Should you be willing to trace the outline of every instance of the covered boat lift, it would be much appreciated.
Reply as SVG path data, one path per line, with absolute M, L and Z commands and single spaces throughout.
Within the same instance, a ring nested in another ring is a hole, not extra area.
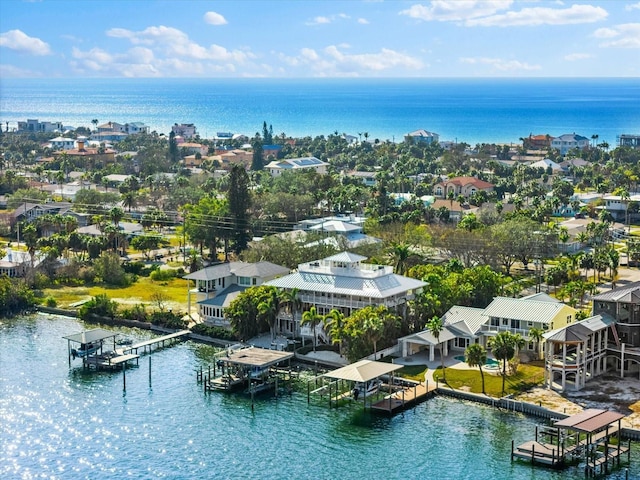
M 404 367 L 397 364 L 373 361 L 365 359 L 321 375 L 319 378 L 327 378 L 335 380 L 312 391 L 310 389 L 310 382 L 307 382 L 307 399 L 309 404 L 311 393 L 318 393 L 322 394 L 328 390 L 330 407 L 333 400 L 337 403 L 340 399 L 348 398 L 351 394 L 351 388 L 345 391 L 340 391 L 341 382 L 347 381 L 353 383 L 360 383 L 364 385 L 385 375 L 391 374 L 391 379 L 389 382 L 389 389 L 393 384 L 393 372 Z M 363 406 L 366 410 L 367 404 L 367 397 L 371 396 L 362 394 Z M 372 406 L 371 399 L 369 405 Z

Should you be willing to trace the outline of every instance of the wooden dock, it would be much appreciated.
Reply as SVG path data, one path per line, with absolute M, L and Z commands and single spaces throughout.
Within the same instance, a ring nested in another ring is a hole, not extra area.
M 388 394 L 382 399 L 370 406 L 371 410 L 392 415 L 419 402 L 427 399 L 429 395 L 436 390 L 436 386 L 420 383 L 413 386 L 406 386 L 390 394 Z
M 154 345 L 159 345 L 160 347 L 164 347 L 165 342 L 181 339 L 185 336 L 189 335 L 192 332 L 189 330 L 183 330 L 176 332 L 159 337 L 157 337 L 130 345 L 116 350 L 117 352 L 123 354 L 132 353 L 138 354 L 139 349 L 144 349 L 142 353 L 146 353 L 148 346 L 149 348 L 149 352 Z

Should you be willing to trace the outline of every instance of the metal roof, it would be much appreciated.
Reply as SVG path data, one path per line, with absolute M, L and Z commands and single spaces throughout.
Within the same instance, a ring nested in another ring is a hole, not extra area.
M 324 258 L 323 260 L 338 262 L 347 262 L 349 263 L 360 262 L 367 259 L 367 257 L 359 255 L 354 253 L 348 252 L 342 252 L 332 256 Z
M 339 274 L 304 272 L 297 272 L 292 274 L 269 281 L 264 284 L 282 288 L 291 289 L 296 288 L 302 292 L 330 293 L 373 298 L 385 298 L 423 287 L 427 283 L 395 274 L 391 274 L 374 278 L 365 278 L 354 276 L 343 276 Z
M 551 341 L 566 343 L 577 343 L 584 342 L 592 332 L 595 332 L 606 328 L 616 321 L 608 315 L 596 315 L 570 325 L 548 332 L 543 335 L 544 338 Z
M 330 372 L 323 375 L 330 378 L 345 380 L 349 381 L 364 382 L 377 378 L 381 376 L 403 368 L 403 365 L 400 365 L 389 363 L 378 362 L 365 359 Z
M 588 433 L 590 433 L 604 429 L 615 422 L 625 417 L 621 413 L 606 410 L 596 409 L 587 409 L 580 413 L 571 416 L 555 423 L 554 426 L 566 428 Z
M 622 287 L 621 287 L 596 295 L 592 297 L 594 301 L 614 301 L 619 302 L 640 303 L 640 282 L 634 282 Z
M 226 357 L 222 357 L 219 359 L 232 364 L 264 368 L 280 363 L 293 357 L 293 353 L 265 349 L 251 346 L 251 347 L 244 348 L 231 352 L 230 351 Z
M 223 307 L 224 308 L 229 307 L 231 302 L 236 299 L 239 294 L 248 288 L 237 285 L 232 285 L 212 298 L 197 302 L 198 305 L 215 306 Z
M 435 346 L 448 341 L 457 337 L 457 335 L 448 328 L 450 327 L 444 327 L 442 331 L 440 332 L 439 339 L 436 339 L 434 335 L 428 330 L 427 330 L 403 337 L 398 341 L 402 340 L 414 343 L 426 344 Z
M 89 343 L 103 340 L 109 338 L 116 337 L 118 333 L 110 331 L 103 329 L 98 328 L 94 329 L 63 337 L 63 338 L 73 342 L 82 343 Z
M 496 297 L 488 307 L 484 310 L 484 314 L 489 317 L 493 317 L 543 323 L 550 323 L 554 318 L 562 309 L 567 308 L 574 312 L 575 310 L 560 302 L 541 301 L 537 300 L 518 298 L 500 297 Z
M 237 262 L 229 262 L 210 266 L 192 273 L 183 277 L 184 279 L 195 280 L 212 280 L 228 276 L 232 274 L 241 277 L 254 277 L 267 278 L 279 275 L 284 275 L 289 273 L 289 269 L 273 263 L 265 261 L 255 263 Z
M 443 315 L 442 319 L 445 326 L 454 328 L 462 333 L 467 333 L 473 335 L 475 335 L 487 321 L 488 317 L 484 313 L 484 309 L 478 308 L 459 306 L 453 306 Z

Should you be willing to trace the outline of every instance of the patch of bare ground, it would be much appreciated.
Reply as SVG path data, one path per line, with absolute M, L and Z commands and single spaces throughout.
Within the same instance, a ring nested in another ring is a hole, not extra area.
M 613 409 L 627 416 L 623 420 L 623 427 L 640 429 L 640 380 L 628 378 L 623 379 L 612 375 L 607 375 L 591 380 L 581 391 L 570 391 L 563 394 L 544 388 L 536 388 L 517 396 L 518 400 L 541 405 L 546 408 L 571 415 L 579 412 L 586 408 Z

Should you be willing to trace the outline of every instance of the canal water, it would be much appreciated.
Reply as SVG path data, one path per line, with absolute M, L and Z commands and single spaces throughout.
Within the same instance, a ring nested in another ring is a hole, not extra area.
M 149 380 L 149 356 L 141 357 L 139 366 L 127 370 L 125 392 L 122 373 L 83 373 L 79 359 L 68 368 L 67 341 L 61 337 L 93 327 L 65 317 L 37 315 L 0 321 L 0 479 L 113 479 L 117 478 L 154 479 L 230 478 L 241 479 L 476 479 L 562 479 L 585 478 L 582 471 L 574 467 L 560 472 L 509 460 L 511 440 L 521 442 L 532 438 L 537 419 L 456 400 L 436 397 L 392 418 L 371 415 L 354 406 L 329 410 L 325 404 L 307 404 L 305 391 L 279 397 L 260 397 L 252 413 L 250 400 L 241 394 L 203 393 L 194 372 L 210 363 L 212 348 L 189 341 L 152 353 L 151 386 Z M 640 449 L 635 444 L 629 478 L 640 479 Z M 148 339 L 150 333 L 120 328 L 124 335 Z M 624 469 L 607 478 L 625 479 Z

